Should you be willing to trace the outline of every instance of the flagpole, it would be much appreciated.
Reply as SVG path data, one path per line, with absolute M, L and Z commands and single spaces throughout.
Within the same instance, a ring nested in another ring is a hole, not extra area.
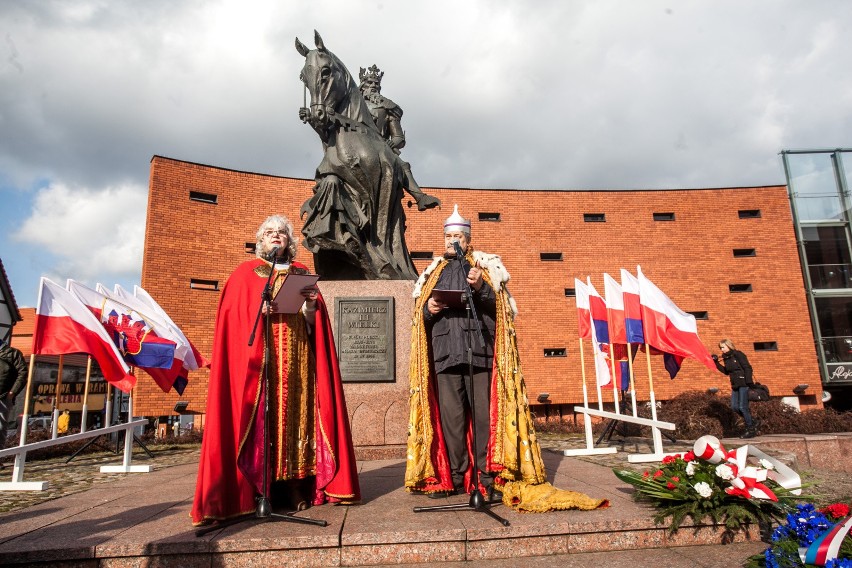
M 33 352 L 30 356 L 28 375 L 24 403 L 24 407 L 20 427 L 20 446 L 25 445 L 28 426 L 28 422 L 30 406 L 30 402 L 32 393 L 32 380 L 34 372 L 35 355 Z M 17 456 L 16 458 L 16 465 L 17 463 Z
M 632 412 L 634 417 L 638 416 L 634 373 L 633 358 L 632 343 L 627 344 L 628 353 L 627 353 L 629 373 L 630 384 L 632 403 Z
M 81 433 L 86 432 L 87 428 L 88 398 L 91 372 L 92 361 L 91 354 L 87 358 L 87 364 L 85 384 L 81 417 Z
M 651 412 L 652 420 L 656 422 L 657 418 L 656 404 L 651 367 L 651 363 L 650 346 L 645 342 L 649 385 L 649 397 L 651 408 Z M 662 444 L 661 435 L 659 429 L 655 427 L 651 427 L 652 436 L 655 454 L 662 454 Z
M 588 396 L 587 379 L 585 369 L 584 349 L 582 337 L 578 337 L 581 362 L 582 385 L 583 389 L 583 402 L 584 408 L 588 408 Z M 586 440 L 586 448 L 593 448 L 593 434 L 591 420 L 591 416 L 588 414 L 583 414 L 584 425 L 584 429 Z
M 618 388 L 616 384 L 615 362 L 614 349 L 614 344 L 609 342 L 609 356 L 613 389 L 613 393 L 614 411 L 616 414 L 620 414 L 620 408 L 618 392 Z
M 104 422 L 102 428 L 106 427 L 111 426 L 112 408 L 112 388 L 111 384 L 107 382 L 106 395 L 105 401 Z
M 64 359 L 64 354 L 59 354 L 59 360 L 53 405 L 52 414 L 52 439 L 56 439 L 58 436 L 58 406 L 62 383 L 62 379 Z

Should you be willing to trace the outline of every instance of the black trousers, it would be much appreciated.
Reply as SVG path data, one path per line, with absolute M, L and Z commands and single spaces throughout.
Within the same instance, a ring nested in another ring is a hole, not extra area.
M 455 488 L 463 488 L 464 475 L 470 465 L 469 457 L 466 446 L 467 417 L 471 407 L 475 406 L 473 414 L 476 428 L 476 445 L 475 454 L 477 467 L 480 471 L 480 480 L 483 486 L 488 487 L 493 481 L 493 475 L 487 472 L 486 456 L 490 427 L 489 419 L 491 371 L 474 367 L 472 381 L 468 365 L 456 365 L 437 374 L 437 390 L 442 429 Z M 471 393 L 474 397 L 471 405 Z

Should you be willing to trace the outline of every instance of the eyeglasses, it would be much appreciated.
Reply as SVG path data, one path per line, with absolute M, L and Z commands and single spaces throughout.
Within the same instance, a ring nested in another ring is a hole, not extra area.
M 277 230 L 267 230 L 263 232 L 263 236 L 268 238 L 277 235 L 282 235 L 286 237 L 287 233 L 286 229 L 279 229 Z

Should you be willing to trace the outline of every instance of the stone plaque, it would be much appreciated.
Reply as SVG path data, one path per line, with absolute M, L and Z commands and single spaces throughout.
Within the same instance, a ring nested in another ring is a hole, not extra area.
M 337 339 L 338 357 L 343 382 L 395 382 L 395 340 L 394 297 L 335 297 L 335 311 L 337 327 Z

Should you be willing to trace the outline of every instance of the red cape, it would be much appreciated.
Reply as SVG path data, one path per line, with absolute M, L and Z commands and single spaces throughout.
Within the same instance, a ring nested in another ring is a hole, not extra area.
M 256 508 L 255 496 L 262 490 L 262 430 L 259 426 L 262 418 L 263 400 L 258 394 L 263 357 L 262 325 L 258 325 L 255 341 L 251 347 L 247 346 L 266 280 L 254 271 L 267 262 L 257 259 L 241 264 L 229 278 L 223 289 L 217 313 L 204 430 L 194 503 L 191 514 L 193 523 L 223 519 L 254 512 Z M 319 297 L 312 339 L 316 362 L 316 488 L 318 496 L 313 502 L 332 501 L 356 502 L 361 499 L 348 417 L 330 321 L 324 301 Z M 294 268 L 306 268 L 295 262 Z

